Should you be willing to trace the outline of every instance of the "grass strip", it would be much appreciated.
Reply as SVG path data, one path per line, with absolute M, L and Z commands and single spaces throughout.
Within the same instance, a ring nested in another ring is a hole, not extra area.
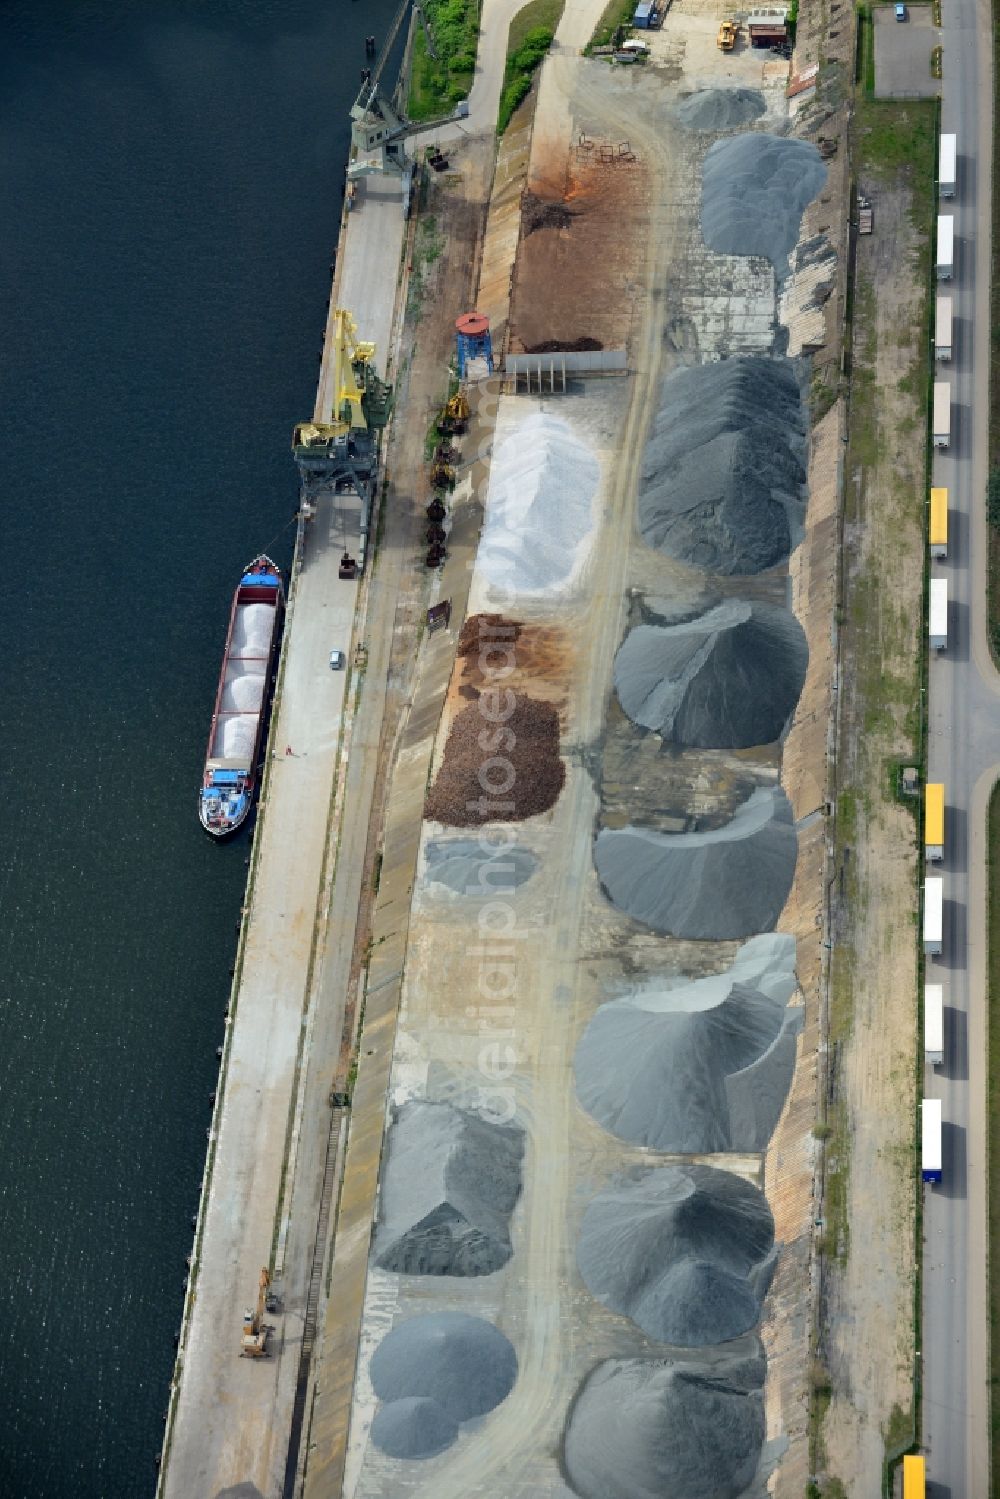
M 534 75 L 550 48 L 563 8 L 564 0 L 529 0 L 528 4 L 515 16 L 510 26 L 505 71 L 498 112 L 497 133 L 502 136 L 516 110 L 529 92 Z
M 421 121 L 448 114 L 470 91 L 475 70 L 480 16 L 478 0 L 423 0 L 423 7 L 432 36 L 436 57 L 431 57 L 423 27 L 418 25 L 413 39 L 408 116 L 411 120 Z
M 609 0 L 585 49 L 585 55 L 590 55 L 594 48 L 611 45 L 616 33 L 624 29 L 631 31 L 633 14 L 638 0 Z

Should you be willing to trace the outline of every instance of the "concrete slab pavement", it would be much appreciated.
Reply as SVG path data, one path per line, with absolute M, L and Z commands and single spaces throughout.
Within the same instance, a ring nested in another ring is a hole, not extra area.
M 940 41 L 930 5 L 907 6 L 907 21 L 897 22 L 893 5 L 879 5 L 874 8 L 875 78 L 875 97 L 883 98 L 935 97 L 940 89 L 939 81 L 932 77 L 930 66 L 932 48 Z

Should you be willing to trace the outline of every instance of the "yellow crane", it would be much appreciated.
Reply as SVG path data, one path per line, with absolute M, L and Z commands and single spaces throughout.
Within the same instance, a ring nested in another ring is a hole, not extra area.
M 266 1343 L 269 1329 L 264 1321 L 268 1288 L 270 1284 L 270 1273 L 266 1266 L 261 1268 L 256 1306 L 244 1310 L 240 1357 L 260 1358 L 267 1356 Z

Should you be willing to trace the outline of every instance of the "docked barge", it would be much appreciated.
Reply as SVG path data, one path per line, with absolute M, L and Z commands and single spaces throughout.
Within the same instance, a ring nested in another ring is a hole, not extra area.
M 233 835 L 246 821 L 255 798 L 262 759 L 269 704 L 277 662 L 285 604 L 285 591 L 280 571 L 270 558 L 261 554 L 245 569 L 234 595 L 225 650 L 213 714 L 199 802 L 199 818 L 204 829 L 218 840 Z

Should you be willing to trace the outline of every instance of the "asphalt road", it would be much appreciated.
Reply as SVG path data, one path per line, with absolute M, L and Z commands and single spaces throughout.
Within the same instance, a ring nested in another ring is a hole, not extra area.
M 952 385 L 952 445 L 934 456 L 933 482 L 949 489 L 950 519 L 949 557 L 931 568 L 949 582 L 949 644 L 929 665 L 929 779 L 944 782 L 946 811 L 944 951 L 940 959 L 927 961 L 927 978 L 944 980 L 946 1058 L 941 1069 L 926 1069 L 925 1093 L 943 1099 L 943 1183 L 924 1190 L 923 1367 L 923 1444 L 928 1456 L 928 1493 L 962 1499 L 988 1494 L 988 1323 L 986 1264 L 986 1187 L 985 814 L 991 785 L 1000 771 L 1000 683 L 989 656 L 986 631 L 986 512 L 989 348 L 990 196 L 992 138 L 991 15 L 983 0 L 952 0 L 944 6 L 942 130 L 958 134 L 959 169 L 957 197 L 940 206 L 955 216 L 956 268 L 950 288 L 956 321 L 953 360 L 936 371 Z

